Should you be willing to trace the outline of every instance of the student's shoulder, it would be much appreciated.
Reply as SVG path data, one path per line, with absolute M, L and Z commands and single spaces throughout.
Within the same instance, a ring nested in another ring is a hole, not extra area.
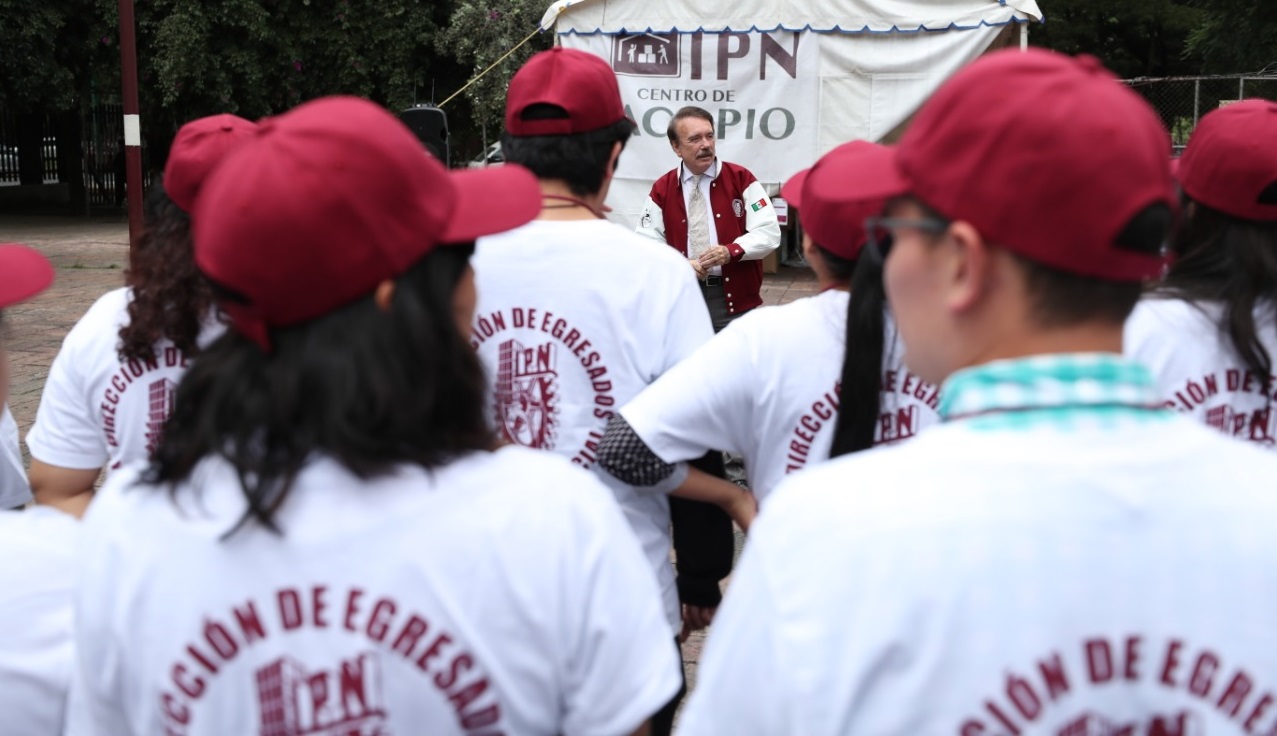
M 751 310 L 731 322 L 720 334 L 731 333 L 764 340 L 769 352 L 782 352 L 780 346 L 813 346 L 813 341 L 829 339 L 829 325 L 832 317 L 840 327 L 846 322 L 838 317 L 845 317 L 846 307 L 845 292 L 841 293 L 843 299 L 839 302 L 839 293 L 828 292 L 823 294 L 803 298 L 781 305 L 764 305 Z
M 1126 320 L 1123 331 L 1123 350 L 1126 355 L 1155 369 L 1171 361 L 1199 363 L 1214 360 L 1216 350 L 1203 350 L 1203 345 L 1216 344 L 1221 335 L 1218 325 L 1221 314 L 1221 305 L 1213 302 L 1196 302 L 1151 295 L 1141 300 Z
M 803 297 L 784 304 L 760 306 L 739 317 L 733 324 L 746 320 L 767 324 L 785 324 L 795 327 L 820 319 L 828 315 L 845 316 L 847 309 L 847 291 L 830 290 L 815 295 Z
M 133 297 L 131 288 L 121 287 L 103 294 L 88 308 L 68 334 L 68 339 L 72 341 L 82 341 L 108 338 L 114 342 L 119 328 L 128 323 L 128 307 Z
M 533 476 L 527 481 L 541 485 L 556 485 L 565 479 L 578 480 L 582 477 L 590 477 L 588 473 L 553 453 L 535 450 L 516 445 L 504 445 L 490 452 L 473 453 L 461 461 L 467 464 L 456 466 L 477 476 L 488 477 L 510 477 L 510 473 L 527 473 Z
M 133 289 L 129 287 L 120 287 L 102 294 L 86 312 L 86 316 L 91 314 L 102 313 L 114 314 L 122 310 L 127 310 L 128 305 L 133 299 Z
M 143 478 L 147 466 L 146 462 L 138 461 L 111 471 L 95 494 L 82 522 L 88 530 L 113 532 L 126 526 L 125 520 L 140 515 L 153 512 L 157 506 L 165 506 L 174 496 L 165 488 L 146 483 Z M 156 499 L 163 500 L 161 504 L 155 503 Z M 199 468 L 207 465 L 207 460 Z
M 469 476 L 477 485 L 499 496 L 505 496 L 514 502 L 536 507 L 559 505 L 595 504 L 601 499 L 611 499 L 610 493 L 592 473 L 556 454 L 508 444 L 492 452 L 474 453 L 455 469 Z
M 912 509 L 933 504 L 947 486 L 943 477 L 947 457 L 963 454 L 962 439 L 947 427 L 933 427 L 904 443 L 879 446 L 819 463 L 786 478 L 768 498 L 765 514 L 789 519 L 793 524 L 816 526 L 850 524 L 849 529 L 869 523 L 883 523 L 908 517 Z
M 55 609 L 69 615 L 71 599 L 76 582 L 76 570 L 80 547 L 81 528 L 78 520 L 58 510 L 44 506 L 36 506 L 22 511 L 0 511 L 0 555 L 4 556 L 6 564 L 0 568 L 0 610 L 0 618 L 7 612 L 25 612 L 29 616 L 35 607 L 39 607 L 41 616 L 52 615 Z M 12 614 L 7 620 L 14 621 Z
M 1128 318 L 1127 329 L 1156 329 L 1167 326 L 1210 325 L 1218 318 L 1221 306 L 1217 303 L 1190 301 L 1156 293 L 1151 293 L 1139 301 Z
M 479 528 L 540 540 L 553 539 L 558 544 L 571 546 L 583 539 L 613 532 L 618 524 L 624 525 L 615 496 L 593 473 L 556 454 L 510 445 L 491 452 L 475 453 L 439 479 L 441 489 L 460 494 L 455 501 L 472 510 L 463 515 Z M 484 520 L 474 519 L 472 514 L 479 509 L 486 509 Z
M 69 558 L 72 554 L 74 543 L 78 536 L 80 525 L 76 518 L 51 507 L 38 505 L 22 511 L 0 511 L 0 548 L 5 549 L 12 560 L 27 559 L 27 555 L 53 556 Z

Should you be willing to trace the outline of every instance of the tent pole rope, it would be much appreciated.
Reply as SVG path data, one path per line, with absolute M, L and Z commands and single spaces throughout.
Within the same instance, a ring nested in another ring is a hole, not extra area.
M 492 64 L 474 77 L 463 86 L 438 105 L 441 108 L 505 60 L 517 50 L 532 39 L 536 35 L 542 31 L 539 27 L 531 33 Z

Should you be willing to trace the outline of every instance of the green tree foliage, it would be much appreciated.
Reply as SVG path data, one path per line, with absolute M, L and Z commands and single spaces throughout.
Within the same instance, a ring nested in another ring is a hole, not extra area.
M 91 69 L 110 65 L 113 60 L 118 69 L 118 49 L 113 42 L 114 36 L 98 2 L 91 0 L 0 0 L 0 85 L 0 104 L 14 112 L 53 112 L 73 109 L 79 104 L 81 90 L 87 85 Z
M 1188 54 L 1201 59 L 1203 72 L 1224 74 L 1244 72 L 1257 72 L 1265 68 L 1277 73 L 1277 3 L 1272 0 L 1196 0 L 1195 5 L 1202 10 L 1202 20 L 1189 35 L 1186 50 Z
M 452 13 L 446 30 L 438 37 L 437 47 L 441 54 L 450 54 L 473 71 L 472 76 L 488 68 L 535 31 L 548 3 L 544 0 L 520 0 L 488 1 L 462 0 Z M 510 79 L 529 57 L 552 44 L 552 33 L 537 33 L 527 42 L 463 92 L 472 107 L 471 118 L 454 119 L 452 103 L 448 107 L 452 127 L 469 124 L 483 129 L 494 137 L 503 127 L 506 92 Z
M 136 0 L 139 71 L 144 134 L 151 150 L 166 150 L 168 137 L 183 121 L 225 110 L 252 118 L 279 112 L 307 99 L 338 92 L 366 96 L 393 109 L 447 97 L 532 34 L 549 0 Z M 1067 52 L 1095 54 L 1122 77 L 1257 71 L 1277 61 L 1277 0 L 1039 0 L 1048 22 L 1031 30 L 1032 42 Z M 120 84 L 117 0 L 0 0 L 0 107 L 17 114 L 82 110 L 90 100 L 118 99 Z M 538 33 L 446 107 L 453 136 L 453 159 L 470 156 L 500 132 L 508 80 L 530 55 L 551 45 L 552 33 Z
M 160 105 L 186 119 L 216 112 L 233 112 L 250 118 L 283 111 L 307 99 L 332 94 L 349 94 L 367 97 L 392 108 L 409 106 L 431 71 L 433 52 L 430 41 L 437 28 L 436 5 L 422 0 L 219 0 L 215 2 L 192 2 L 188 0 L 155 0 L 138 19 L 148 49 L 140 62 Z
M 1097 56 L 1120 77 L 1168 76 L 1198 73 L 1199 65 L 1195 59 L 1184 57 L 1184 46 L 1189 33 L 1202 22 L 1203 15 L 1194 0 L 1041 0 L 1040 5 L 1046 17 L 1046 23 L 1031 30 L 1030 37 L 1032 43 L 1071 54 L 1085 53 Z
M 433 76 L 445 74 L 450 85 L 465 74 L 455 62 L 439 56 L 433 40 L 452 5 L 424 0 L 137 0 L 135 7 L 139 80 L 145 134 L 151 144 L 161 144 L 183 122 L 204 115 L 228 111 L 252 118 L 280 112 L 308 99 L 330 94 L 351 94 L 367 97 L 396 110 L 428 98 Z M 77 108 L 95 98 L 99 101 L 117 100 L 121 89 L 117 0 L 0 0 L 0 105 L 12 112 L 49 112 Z
M 335 93 L 367 97 L 395 111 L 427 99 L 433 78 L 442 72 L 451 78 L 462 75 L 456 64 L 439 58 L 432 43 L 440 20 L 446 19 L 447 7 L 427 0 L 149 0 L 137 4 L 139 67 L 144 132 L 154 166 L 162 165 L 171 137 L 183 123 L 205 115 L 228 112 L 254 119 L 284 111 L 304 101 Z

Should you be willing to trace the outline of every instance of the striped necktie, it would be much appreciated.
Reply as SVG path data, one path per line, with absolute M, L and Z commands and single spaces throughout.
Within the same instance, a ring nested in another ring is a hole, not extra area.
M 692 185 L 693 189 L 690 195 L 688 205 L 688 255 L 690 259 L 696 259 L 710 247 L 707 214 L 705 201 L 701 187 L 702 175 L 693 175 Z

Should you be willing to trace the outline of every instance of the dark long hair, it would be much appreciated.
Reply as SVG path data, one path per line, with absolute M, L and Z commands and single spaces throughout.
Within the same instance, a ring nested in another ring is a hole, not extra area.
M 205 456 L 220 455 L 236 468 L 248 509 L 233 531 L 252 519 L 277 532 L 274 518 L 306 462 L 318 453 L 331 457 L 362 479 L 385 475 L 403 463 L 434 469 L 468 452 L 489 449 L 494 445 L 483 415 L 485 382 L 479 361 L 454 322 L 452 298 L 474 245 L 437 248 L 398 278 L 389 311 L 380 310 L 370 295 L 313 321 L 271 331 L 272 353 L 267 354 L 232 328 L 193 363 L 179 384 L 173 410 L 144 481 L 176 488 Z
M 155 342 L 166 337 L 189 358 L 198 352 L 198 338 L 205 318 L 212 304 L 212 294 L 207 282 L 194 265 L 189 216 L 169 198 L 161 183 L 157 182 L 148 192 L 144 214 L 144 230 L 126 273 L 126 284 L 132 288 L 132 299 L 127 306 L 129 322 L 119 330 L 120 341 L 118 351 L 121 360 L 149 360 L 153 358 Z
M 882 371 L 885 349 L 885 318 L 886 298 L 883 283 L 883 265 L 880 259 L 869 254 L 857 259 L 852 277 L 845 332 L 844 353 L 840 381 L 840 402 L 830 454 L 831 458 L 871 448 L 880 414 Z
M 1192 303 L 1217 302 L 1223 304 L 1223 312 L 1218 326 L 1223 336 L 1250 370 L 1265 378 L 1272 374 L 1272 357 L 1262 344 L 1255 318 L 1256 309 L 1262 302 L 1268 311 L 1277 317 L 1277 222 L 1262 222 L 1239 219 L 1195 202 L 1193 210 L 1174 240 L 1172 247 L 1176 260 L 1162 283 L 1155 288 L 1155 293 L 1181 299 Z

